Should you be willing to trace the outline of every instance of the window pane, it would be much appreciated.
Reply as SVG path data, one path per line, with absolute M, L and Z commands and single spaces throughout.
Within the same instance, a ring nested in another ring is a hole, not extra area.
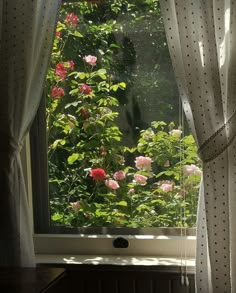
M 201 174 L 200 165 L 193 137 L 183 126 L 177 88 L 166 41 L 159 3 L 157 0 L 137 1 L 120 1 L 111 0 L 70 3 L 64 3 L 61 7 L 59 19 L 50 65 L 47 76 L 47 94 L 46 117 L 48 144 L 48 161 L 50 208 L 52 225 L 74 227 L 177 227 L 186 226 L 191 227 L 195 226 L 197 197 Z

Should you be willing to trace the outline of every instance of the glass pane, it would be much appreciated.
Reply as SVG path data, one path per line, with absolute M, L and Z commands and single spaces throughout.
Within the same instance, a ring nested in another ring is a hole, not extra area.
M 193 137 L 183 126 L 177 88 L 166 41 L 163 23 L 158 0 L 134 1 L 116 0 L 102 1 L 65 3 L 61 6 L 58 25 L 54 42 L 50 66 L 47 76 L 47 109 L 48 161 L 51 221 L 53 226 L 83 227 L 194 227 L 196 218 L 196 207 L 201 171 Z

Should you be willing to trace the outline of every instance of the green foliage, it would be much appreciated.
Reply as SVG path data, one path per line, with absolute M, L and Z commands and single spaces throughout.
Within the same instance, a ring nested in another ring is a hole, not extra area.
M 143 33 L 152 33 L 154 19 L 157 26 L 163 25 L 158 0 L 134 1 L 108 0 L 99 5 L 84 1 L 64 4 L 61 9 L 60 17 L 57 28 L 57 36 L 54 41 L 50 65 L 47 76 L 47 123 L 51 220 L 53 224 L 73 227 L 82 226 L 140 227 L 181 226 L 186 225 L 190 227 L 195 225 L 197 197 L 200 179 L 200 162 L 197 156 L 194 140 L 191 135 L 181 136 L 181 130 L 175 129 L 174 123 L 168 124 L 162 121 L 152 121 L 149 126 L 138 129 L 134 145 L 126 145 L 124 136 L 118 124 L 124 97 L 134 84 L 131 68 L 134 57 L 130 41 L 126 40 L 122 44 L 114 37 L 133 27 Z M 156 117 L 166 117 L 165 121 L 170 121 L 170 116 L 175 119 L 169 99 L 170 79 L 168 74 L 161 75 L 168 56 L 164 33 L 160 32 L 158 42 L 154 44 L 160 55 L 151 73 L 146 74 L 139 69 L 140 79 L 135 87 L 136 93 L 145 92 L 145 97 L 154 92 L 163 98 L 157 100 L 158 112 Z M 102 180 L 95 180 L 91 172 L 98 168 L 104 170 L 106 174 Z M 69 23 L 65 20 L 72 12 L 75 16 L 75 25 Z M 184 168 L 190 164 L 195 171 L 184 175 Z M 146 159 L 146 166 L 138 166 L 137 160 Z M 129 18 L 129 22 L 121 23 L 120 14 Z M 134 121 L 128 120 L 131 126 L 137 118 L 137 111 L 134 111 Z M 120 63 L 120 50 L 125 59 Z M 93 59 L 85 59 L 87 55 L 92 55 Z M 172 89 L 176 96 L 176 89 Z

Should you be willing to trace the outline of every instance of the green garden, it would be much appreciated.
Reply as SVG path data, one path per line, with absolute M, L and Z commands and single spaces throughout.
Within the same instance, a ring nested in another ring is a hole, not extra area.
M 84 1 L 62 4 L 60 11 L 47 78 L 46 120 L 47 124 L 50 209 L 52 225 L 71 227 L 195 227 L 198 192 L 201 176 L 201 164 L 193 137 L 180 121 L 179 99 L 169 54 L 158 0 L 135 1 L 117 0 L 99 1 Z

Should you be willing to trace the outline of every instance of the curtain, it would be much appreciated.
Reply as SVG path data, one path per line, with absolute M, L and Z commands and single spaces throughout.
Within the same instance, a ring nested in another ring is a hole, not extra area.
M 210 293 L 214 292 L 225 293 L 236 292 L 236 176 L 236 39 L 236 1 L 228 0 L 196 0 L 192 1 L 178 0 L 160 0 L 169 49 L 184 110 L 189 124 L 199 148 L 199 154 L 203 162 L 203 180 L 200 192 L 197 226 L 196 277 L 196 292 Z
M 46 0 L 0 0 L 0 58 L 1 62 L 0 79 L 0 187 L 0 266 L 34 266 L 34 254 L 32 234 L 32 226 L 30 222 L 27 197 L 22 170 L 20 155 L 20 151 L 25 137 L 37 110 L 40 100 L 54 35 L 55 31 L 56 18 L 59 5 L 59 0 L 50 1 Z

